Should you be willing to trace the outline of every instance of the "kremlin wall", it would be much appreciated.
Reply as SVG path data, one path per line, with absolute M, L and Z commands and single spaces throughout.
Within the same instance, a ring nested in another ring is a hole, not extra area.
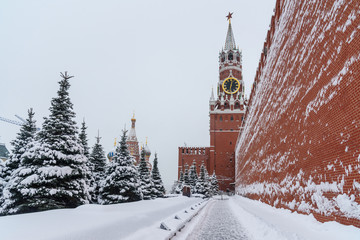
M 237 141 L 235 153 L 236 162 L 235 179 L 235 191 L 239 194 L 253 199 L 257 199 L 276 207 L 285 208 L 305 214 L 312 214 L 320 221 L 335 221 L 360 227 L 360 11 L 360 0 L 329 0 L 317 1 L 277 0 L 276 5 L 264 45 L 241 131 Z

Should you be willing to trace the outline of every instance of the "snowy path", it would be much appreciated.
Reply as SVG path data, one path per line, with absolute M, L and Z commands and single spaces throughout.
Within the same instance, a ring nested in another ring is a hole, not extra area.
M 233 212 L 229 204 L 229 200 L 228 198 L 225 200 L 219 200 L 221 199 L 212 200 L 204 210 L 204 213 L 199 216 L 199 219 L 195 220 L 198 222 L 193 227 L 191 233 L 187 234 L 186 240 L 214 240 L 227 239 L 246 240 L 248 239 L 246 231 L 242 226 Z
M 226 200 L 221 200 L 211 199 L 202 211 L 177 234 L 173 240 L 234 239 L 259 240 L 316 240 L 320 239 L 335 240 L 343 239 L 350 240 L 360 240 L 360 229 L 353 226 L 347 226 L 334 222 L 320 223 L 311 215 L 306 215 L 300 214 L 283 209 L 278 209 L 263 203 L 238 196 L 234 196 Z

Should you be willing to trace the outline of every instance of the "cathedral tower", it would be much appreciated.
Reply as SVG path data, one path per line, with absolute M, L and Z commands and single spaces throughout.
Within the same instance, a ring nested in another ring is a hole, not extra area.
M 131 119 L 132 124 L 127 139 L 127 144 L 131 155 L 135 158 L 136 162 L 136 166 L 138 164 L 140 160 L 139 147 L 138 141 L 136 136 L 135 125 L 136 121 L 135 116 L 134 114 L 133 117 Z
M 236 46 L 231 23 L 232 13 L 229 13 L 227 17 L 229 22 L 224 49 L 219 53 L 219 80 L 217 84 L 217 98 L 215 98 L 213 90 L 209 103 L 210 113 L 210 147 L 209 172 L 215 171 L 218 178 L 221 190 L 233 190 L 233 184 L 235 180 L 235 147 L 245 111 L 244 88 L 244 84 L 242 76 L 242 54 Z

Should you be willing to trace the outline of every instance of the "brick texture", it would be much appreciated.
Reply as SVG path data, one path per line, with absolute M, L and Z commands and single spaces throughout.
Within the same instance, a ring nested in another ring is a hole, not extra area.
M 260 59 L 242 129 L 236 144 L 236 192 L 249 198 L 258 199 L 273 206 L 285 208 L 305 214 L 313 214 L 320 221 L 335 221 L 360 227 L 360 52 L 360 0 L 326 0 L 316 1 L 278 0 Z

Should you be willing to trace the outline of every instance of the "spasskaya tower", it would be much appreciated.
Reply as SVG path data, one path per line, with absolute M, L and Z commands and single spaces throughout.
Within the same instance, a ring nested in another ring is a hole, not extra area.
M 219 182 L 220 190 L 234 190 L 235 172 L 235 148 L 237 139 L 245 112 L 247 101 L 244 97 L 244 84 L 242 74 L 242 54 L 236 46 L 231 23 L 232 13 L 228 13 L 227 18 L 229 22 L 226 38 L 225 47 L 220 51 L 219 58 L 219 79 L 216 90 L 217 96 L 214 95 L 214 91 L 212 91 L 209 103 L 210 129 L 210 147 L 201 148 L 183 147 L 179 147 L 179 171 L 185 168 L 185 164 L 190 166 L 195 159 L 199 173 L 199 167 L 203 161 L 210 175 L 214 172 Z

